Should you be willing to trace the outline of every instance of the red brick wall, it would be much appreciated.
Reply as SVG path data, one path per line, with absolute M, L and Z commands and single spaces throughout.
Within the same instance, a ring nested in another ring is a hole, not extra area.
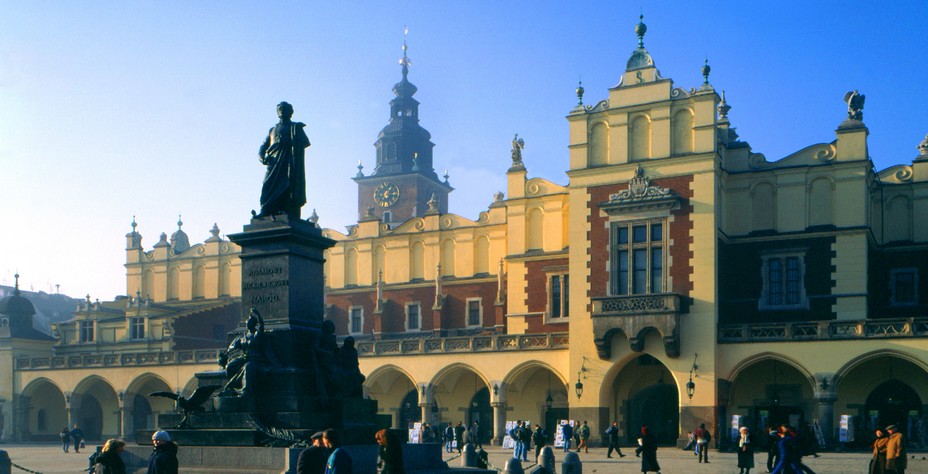
M 667 234 L 674 244 L 668 249 L 673 263 L 667 274 L 672 277 L 673 286 L 670 291 L 684 296 L 688 295 L 692 288 L 689 277 L 692 272 L 692 241 L 690 234 L 693 224 L 691 216 L 692 210 L 689 200 L 692 196 L 690 185 L 694 179 L 690 176 L 658 179 L 651 181 L 651 185 L 670 189 L 683 199 L 679 208 L 671 212 L 672 217 Z M 588 236 L 590 247 L 588 251 L 590 258 L 588 266 L 590 273 L 588 280 L 588 297 L 606 296 L 608 292 L 609 274 L 609 230 L 606 223 L 608 216 L 599 209 L 599 203 L 609 201 L 609 195 L 627 189 L 627 183 L 589 188 L 590 198 L 588 205 L 591 211 L 588 221 L 591 226 Z
M 229 343 L 227 333 L 235 329 L 243 318 L 241 302 L 236 301 L 218 308 L 176 319 L 173 323 L 175 350 L 189 350 L 223 348 Z M 222 339 L 214 339 L 214 326 L 222 326 Z
M 549 267 L 565 267 L 570 263 L 568 258 L 557 258 L 555 259 L 529 261 L 525 262 L 526 270 L 525 278 L 526 292 L 525 302 L 528 312 L 546 312 L 549 298 L 548 291 L 548 284 L 549 274 L 543 270 Z M 568 329 L 566 325 L 560 324 L 553 325 L 545 324 L 544 314 L 526 317 L 526 321 L 528 325 L 527 332 L 532 333 L 564 332 Z

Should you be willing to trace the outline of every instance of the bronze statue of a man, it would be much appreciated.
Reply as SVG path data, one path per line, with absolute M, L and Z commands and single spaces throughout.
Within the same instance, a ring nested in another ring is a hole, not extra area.
M 305 124 L 291 121 L 294 109 L 288 102 L 281 102 L 276 106 L 280 122 L 270 129 L 268 135 L 259 150 L 259 158 L 261 163 L 267 166 L 260 199 L 261 211 L 255 217 L 267 217 L 286 213 L 290 219 L 300 219 L 300 208 L 306 203 L 305 150 L 311 145 L 304 131 Z

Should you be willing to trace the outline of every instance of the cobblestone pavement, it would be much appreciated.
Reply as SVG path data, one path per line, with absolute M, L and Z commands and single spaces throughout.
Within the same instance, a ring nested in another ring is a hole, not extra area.
M 39 445 L 17 445 L 0 445 L 0 449 L 6 450 L 14 463 L 43 474 L 76 474 L 87 468 L 87 457 L 97 448 L 91 444 L 79 454 L 64 454 L 58 445 L 47 444 Z M 722 453 L 710 451 L 710 464 L 698 464 L 692 453 L 673 448 L 659 448 L 658 459 L 664 473 L 707 474 L 738 473 L 735 453 Z M 803 461 L 818 474 L 866 473 L 870 457 L 869 453 L 855 452 L 836 453 L 826 451 L 818 458 L 807 458 Z M 633 447 L 622 449 L 627 457 L 619 458 L 614 454 L 612 459 L 606 458 L 606 448 L 592 448 L 589 453 L 580 453 L 584 473 L 640 473 L 640 459 L 635 457 Z M 928 452 L 911 452 L 907 474 L 928 474 Z M 511 451 L 489 446 L 488 451 L 490 463 L 501 470 L 511 457 Z M 767 455 L 758 453 L 755 457 L 756 469 L 751 472 L 762 474 L 766 472 L 764 464 Z M 558 471 L 563 457 L 563 451 L 555 450 Z M 449 460 L 450 467 L 460 467 L 460 459 Z M 12 473 L 19 474 L 26 472 L 14 467 Z M 528 463 L 524 463 L 523 468 L 528 472 Z

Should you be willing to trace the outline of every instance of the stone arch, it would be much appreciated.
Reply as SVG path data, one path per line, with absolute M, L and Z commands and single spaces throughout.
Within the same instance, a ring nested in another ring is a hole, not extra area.
M 766 182 L 760 182 L 753 186 L 751 192 L 751 230 L 757 231 L 762 230 L 775 230 L 776 222 L 776 194 L 775 187 L 772 183 Z
M 118 422 L 119 406 L 117 393 L 112 384 L 106 379 L 98 375 L 91 375 L 82 380 L 75 388 L 72 393 L 71 406 L 71 422 L 79 425 L 84 432 L 88 440 L 103 440 L 107 438 L 120 436 L 121 430 Z
M 57 440 L 59 431 L 64 427 L 68 426 L 68 418 L 66 398 L 64 393 L 55 382 L 47 378 L 42 377 L 32 381 L 21 392 L 19 400 L 20 405 L 24 408 L 23 412 L 26 418 L 20 424 L 20 433 L 23 440 L 36 441 L 52 441 Z M 45 419 L 40 420 L 40 412 Z
M 694 152 L 694 135 L 695 119 L 693 111 L 689 108 L 685 108 L 676 112 L 673 117 L 672 124 L 673 129 L 672 134 L 672 154 L 686 154 Z
M 158 417 L 163 414 L 174 414 L 174 400 L 162 397 L 149 397 L 150 393 L 162 391 L 175 392 L 169 383 L 157 374 L 147 372 L 133 379 L 125 391 L 123 401 L 124 405 L 123 424 L 127 435 L 133 434 L 138 430 L 154 429 L 159 426 Z
M 424 264 L 425 248 L 423 241 L 414 241 L 411 247 L 410 254 L 410 278 L 413 280 L 420 280 L 425 278 Z
M 441 248 L 441 276 L 455 276 L 455 241 L 449 238 L 442 241 Z
M 490 247 L 489 238 L 485 235 L 478 235 L 474 242 L 474 274 L 490 274 L 490 266 L 489 257 Z
M 661 444 L 673 444 L 679 439 L 680 429 L 680 394 L 684 392 L 678 381 L 663 361 L 649 354 L 629 353 L 610 368 L 603 376 L 603 382 L 600 395 L 600 406 L 608 409 L 608 413 L 602 415 L 606 418 L 599 420 L 602 425 L 611 421 L 619 421 L 620 439 L 623 443 L 634 443 L 638 435 L 640 426 L 647 423 Z M 606 426 L 592 426 L 593 430 L 605 431 Z
M 526 250 L 544 250 L 544 211 L 539 207 L 532 207 L 526 214 L 526 246 Z
M 419 397 L 419 385 L 411 374 L 404 369 L 393 364 L 379 367 L 368 375 L 364 383 L 365 394 L 378 402 L 378 412 L 391 415 L 393 421 L 392 426 L 398 429 L 406 429 L 411 422 L 422 421 L 422 411 L 419 406 L 421 401 Z
M 555 435 L 557 420 L 568 418 L 569 395 L 572 391 L 566 377 L 548 364 L 533 359 L 511 369 L 502 380 L 499 387 L 500 399 L 507 404 L 507 418 L 529 420 L 534 424 L 537 423 L 544 428 L 549 435 Z M 546 405 L 551 403 L 551 409 Z
M 730 414 L 743 416 L 752 432 L 761 433 L 767 425 L 788 424 L 795 427 L 805 426 L 806 422 L 818 417 L 818 408 L 816 400 L 816 386 L 814 376 L 803 366 L 796 361 L 780 354 L 768 352 L 756 355 L 743 361 L 733 370 L 729 392 L 728 406 L 730 407 Z
M 650 117 L 644 114 L 640 114 L 633 117 L 630 122 L 629 127 L 629 154 L 630 160 L 641 160 L 651 158 L 651 122 Z
M 344 269 L 345 275 L 345 285 L 358 285 L 358 267 L 359 261 L 357 249 L 352 247 L 347 249 L 345 253 L 345 265 Z
M 808 207 L 807 213 L 809 226 L 828 225 L 834 224 L 834 182 L 829 178 L 823 176 L 812 181 L 809 186 Z
M 605 121 L 596 123 L 591 127 L 589 151 L 589 166 L 594 167 L 603 166 L 609 164 L 609 150 L 610 146 L 609 133 L 609 126 Z
M 442 412 L 443 421 L 448 422 L 462 421 L 468 425 L 475 419 L 484 427 L 493 426 L 492 409 L 489 405 L 489 398 L 490 382 L 482 373 L 472 366 L 464 363 L 453 363 L 436 373 L 429 385 L 430 391 L 436 404 L 447 409 Z M 473 407 L 475 401 L 479 406 Z
M 885 205 L 884 234 L 884 243 L 900 241 L 912 241 L 912 236 L 911 201 L 908 196 L 902 195 L 896 195 L 889 199 Z

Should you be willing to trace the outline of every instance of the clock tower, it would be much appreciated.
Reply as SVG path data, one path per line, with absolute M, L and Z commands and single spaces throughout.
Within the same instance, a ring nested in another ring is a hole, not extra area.
M 429 202 L 434 195 L 438 212 L 446 213 L 448 209 L 448 195 L 453 189 L 449 184 L 446 176 L 441 180 L 433 168 L 433 146 L 430 133 L 419 125 L 419 103 L 413 96 L 418 88 L 408 81 L 410 61 L 406 53 L 407 47 L 404 39 L 403 56 L 400 60 L 402 79 L 392 89 L 396 97 L 390 103 L 390 121 L 381 131 L 376 142 L 376 167 L 370 175 L 364 176 L 359 165 L 359 172 L 354 179 L 358 185 L 358 201 L 359 217 L 363 219 L 372 215 L 391 225 L 397 225 L 415 217 L 424 215 L 429 209 Z

